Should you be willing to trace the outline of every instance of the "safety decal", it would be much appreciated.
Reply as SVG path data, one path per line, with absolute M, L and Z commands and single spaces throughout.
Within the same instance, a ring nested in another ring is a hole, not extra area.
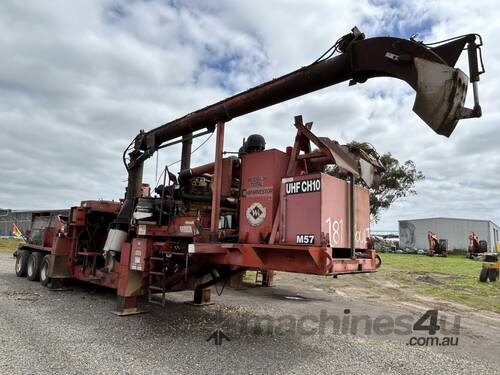
M 262 204 L 258 202 L 254 202 L 247 208 L 246 212 L 246 216 L 248 223 L 252 226 L 257 226 L 261 225 L 264 221 L 266 217 L 266 209 Z

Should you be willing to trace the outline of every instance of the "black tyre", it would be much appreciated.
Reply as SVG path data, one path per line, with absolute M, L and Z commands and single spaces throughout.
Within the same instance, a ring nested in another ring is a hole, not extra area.
M 484 256 L 484 261 L 487 262 L 497 262 L 498 260 L 498 254 L 494 253 L 496 254 L 488 254 Z
M 36 281 L 39 279 L 40 273 L 40 266 L 42 261 L 43 255 L 42 253 L 38 252 L 32 252 L 28 259 L 27 270 L 27 276 L 28 280 L 32 281 Z
M 377 269 L 380 268 L 381 264 L 382 266 L 382 261 L 380 256 L 377 253 L 376 255 L 375 264 Z
M 485 268 L 482 268 L 480 272 L 479 281 L 482 282 L 487 282 L 488 277 L 489 273 L 489 270 Z
M 497 274 L 498 270 L 494 269 L 489 269 L 488 276 L 488 277 L 491 282 L 495 282 L 497 279 Z
M 31 253 L 27 250 L 19 250 L 17 253 L 15 267 L 15 271 L 17 276 L 20 277 L 25 277 L 27 273 L 27 267 L 28 259 Z
M 47 286 L 50 280 L 49 276 L 50 264 L 50 255 L 45 255 L 42 260 L 40 267 L 40 281 L 43 286 Z

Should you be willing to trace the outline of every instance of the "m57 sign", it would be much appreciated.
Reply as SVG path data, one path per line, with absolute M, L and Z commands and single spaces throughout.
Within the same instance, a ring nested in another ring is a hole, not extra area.
M 296 237 L 296 243 L 299 244 L 310 245 L 314 244 L 314 242 L 315 236 L 313 235 L 298 234 Z

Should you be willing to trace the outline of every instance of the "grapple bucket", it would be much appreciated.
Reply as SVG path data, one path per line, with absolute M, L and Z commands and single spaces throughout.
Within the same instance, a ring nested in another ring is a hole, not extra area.
M 467 86 L 469 79 L 465 73 L 459 69 L 420 58 L 415 58 L 414 61 L 418 76 L 417 83 L 416 99 L 414 103 L 413 110 L 421 119 L 437 133 L 444 136 L 449 137 L 453 131 L 459 119 L 463 118 L 464 110 L 464 105 L 467 92 Z

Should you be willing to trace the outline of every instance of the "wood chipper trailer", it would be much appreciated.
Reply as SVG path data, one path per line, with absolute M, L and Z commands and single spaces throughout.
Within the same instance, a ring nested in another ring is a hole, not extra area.
M 330 139 L 316 136 L 311 130 L 312 123 L 303 123 L 301 116 L 295 117 L 295 141 L 286 150 L 266 149 L 264 137 L 254 134 L 247 138 L 237 156 L 224 157 L 224 130 L 227 123 L 237 117 L 348 80 L 352 86 L 373 77 L 386 76 L 405 80 L 417 93 L 413 110 L 439 135 L 450 136 L 459 119 L 481 116 L 476 83 L 484 69 L 478 70 L 478 52 L 482 44 L 479 36 L 470 34 L 429 46 L 417 41 L 389 37 L 367 38 L 355 27 L 352 32 L 340 38 L 328 52 L 312 64 L 146 132 L 141 130 L 124 152 L 123 158 L 128 174 L 128 185 L 123 201 L 86 201 L 71 209 L 64 225 L 52 230 L 53 238 L 40 245 L 22 244 L 16 252 L 16 273 L 24 277 L 28 268 L 45 283 L 58 288 L 67 277 L 115 289 L 119 298 L 118 314 L 137 313 L 137 297 L 161 295 L 163 304 L 166 292 L 194 289 L 194 303 L 204 303 L 210 299 L 210 286 L 247 270 L 272 270 L 320 275 L 336 275 L 377 271 L 376 254 L 370 243 L 370 216 L 368 186 L 376 182 L 381 166 L 375 154 L 345 147 Z M 142 181 L 144 162 L 160 149 L 182 143 L 180 174 L 174 175 L 165 167 L 162 184 L 151 191 Z M 205 165 L 190 167 L 192 138 L 214 132 L 216 139 L 214 162 Z M 464 105 L 469 77 L 454 66 L 464 49 L 468 50 L 470 75 L 474 90 L 474 108 L 468 110 Z M 323 173 L 325 166 L 333 164 L 348 177 L 345 181 Z

